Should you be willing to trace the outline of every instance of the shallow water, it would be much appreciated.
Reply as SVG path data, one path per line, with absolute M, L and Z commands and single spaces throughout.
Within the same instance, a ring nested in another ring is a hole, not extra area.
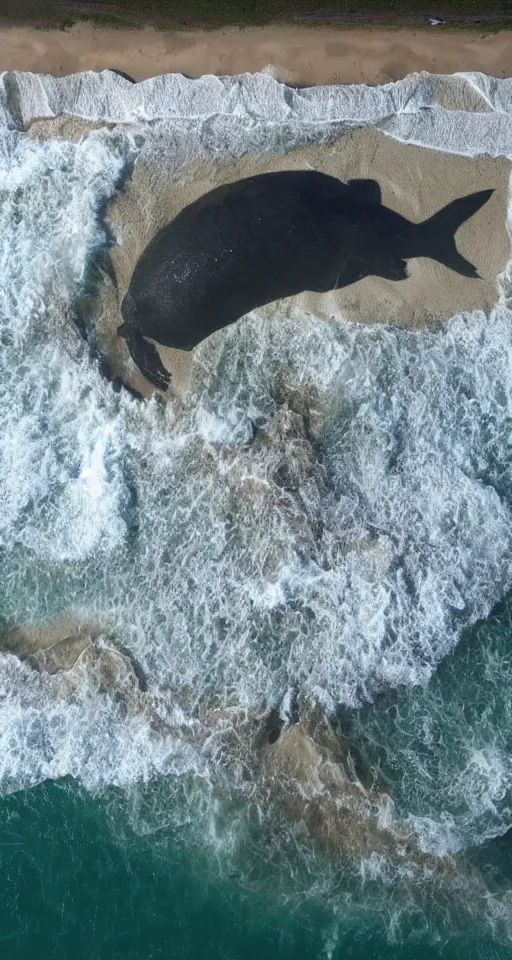
M 0 148 L 1 289 L 0 414 L 0 525 L 1 615 L 5 649 L 0 655 L 0 851 L 9 881 L 0 933 L 9 956 L 160 956 L 252 956 L 411 956 L 487 956 L 509 956 L 512 876 L 505 847 L 491 842 L 512 826 L 510 619 L 506 601 L 492 621 L 476 628 L 512 590 L 512 484 L 511 480 L 512 344 L 510 275 L 503 273 L 494 309 L 449 317 L 440 329 L 415 330 L 286 312 L 277 322 L 259 310 L 198 347 L 189 394 L 164 402 L 114 392 L 73 325 L 87 299 L 92 322 L 106 246 L 135 230 L 127 221 L 110 238 L 106 210 L 126 188 L 137 162 L 146 164 L 156 182 L 164 162 L 176 175 L 193 162 L 329 144 L 352 124 L 378 122 L 389 136 L 467 155 L 511 153 L 510 83 L 474 75 L 464 82 L 487 100 L 486 114 L 441 108 L 427 77 L 378 88 L 287 90 L 267 76 L 189 81 L 171 76 L 131 87 L 118 77 L 88 75 L 63 79 L 4 75 Z M 266 748 L 254 768 L 248 725 L 274 708 L 287 725 L 296 699 L 305 714 L 320 705 L 350 739 L 358 765 L 332 809 L 327 807 L 331 749 L 315 754 L 308 726 L 303 738 L 315 761 L 304 771 L 301 757 L 284 757 L 316 820 L 267 775 L 276 754 Z M 33 118 L 67 114 L 118 125 L 78 139 L 31 140 L 23 131 Z M 67 669 L 40 658 L 58 617 L 97 626 L 92 645 L 56 649 Z M 359 823 L 349 855 L 337 832 L 342 820 Z M 38 641 L 7 633 L 39 628 Z
M 295 904 L 277 902 L 267 889 L 238 883 L 213 860 L 207 861 L 190 846 L 185 850 L 161 837 L 145 836 L 128 828 L 112 795 L 95 799 L 67 781 L 3 797 L 0 855 L 6 886 L 0 910 L 3 949 L 6 956 L 21 957 L 157 957 L 260 958 L 343 958 L 401 960 L 412 955 L 423 960 L 454 960 L 462 955 L 475 959 L 508 960 L 511 946 L 497 943 L 485 928 L 440 933 L 437 927 L 411 924 L 407 937 L 392 925 L 392 914 L 360 910 L 355 902 L 345 911 L 333 910 L 323 895 Z

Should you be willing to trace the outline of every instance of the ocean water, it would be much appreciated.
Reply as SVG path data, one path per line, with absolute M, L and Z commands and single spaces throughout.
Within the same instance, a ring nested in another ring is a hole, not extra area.
M 57 79 L 24 74 L 0 74 L 0 628 L 0 852 L 5 877 L 0 939 L 5 957 L 461 957 L 512 957 L 512 752 L 512 475 L 512 280 L 510 263 L 500 278 L 495 307 L 449 317 L 439 329 L 418 330 L 285 313 L 276 324 L 257 311 L 198 347 L 194 382 L 185 398 L 141 401 L 115 390 L 93 358 L 94 308 L 109 245 L 122 245 L 132 226 L 121 222 L 114 237 L 106 216 L 139 164 L 179 172 L 194 164 L 326 144 L 358 125 L 373 124 L 388 137 L 465 156 L 512 156 L 512 83 L 474 74 L 441 79 L 420 75 L 383 87 L 286 88 L 269 74 L 193 81 L 173 75 L 134 85 L 106 72 Z M 66 116 L 90 123 L 79 139 L 27 136 L 31 123 Z M 89 301 L 87 341 L 76 333 L 84 301 Z

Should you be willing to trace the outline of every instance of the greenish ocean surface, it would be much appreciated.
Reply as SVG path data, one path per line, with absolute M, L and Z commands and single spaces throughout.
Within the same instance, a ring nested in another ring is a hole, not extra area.
M 314 896 L 314 871 L 320 863 L 309 863 L 311 888 L 308 895 L 290 904 L 275 899 L 271 875 L 252 882 L 250 864 L 242 859 L 227 866 L 220 857 L 205 854 L 192 830 L 184 844 L 182 831 L 166 828 L 165 792 L 151 798 L 111 789 L 94 796 L 67 778 L 4 797 L 1 802 L 0 855 L 4 888 L 0 909 L 2 956 L 13 958 L 134 958 L 294 958 L 331 958 L 449 960 L 463 956 L 470 960 L 506 960 L 512 955 L 510 943 L 501 941 L 504 932 L 467 920 L 440 924 L 436 911 L 394 926 L 388 908 L 382 913 L 377 891 L 370 882 L 365 907 L 351 910 L 331 896 Z M 509 752 L 512 735 L 512 604 L 502 604 L 488 623 L 472 631 L 442 666 L 431 685 L 352 716 L 360 737 L 375 750 L 379 736 L 388 748 L 386 773 L 403 784 L 404 756 L 413 714 L 432 718 L 439 725 L 438 736 L 455 777 L 460 761 L 462 723 L 481 735 L 485 727 L 499 732 Z M 511 840 L 469 846 L 468 858 L 483 871 L 493 892 L 510 889 L 512 882 Z M 152 808 L 152 827 L 134 829 L 135 809 L 139 817 L 145 802 Z M 434 763 L 434 753 L 417 743 L 411 751 L 418 764 Z M 440 809 L 445 808 L 449 789 L 440 776 Z M 402 802 L 412 807 L 418 798 L 402 796 Z M 277 875 L 287 868 L 281 861 L 273 864 Z M 490 677 L 489 665 L 499 668 Z
M 116 798 L 92 798 L 74 784 L 62 780 L 2 799 L 1 859 L 4 888 L 0 910 L 2 956 L 20 960 L 24 958 L 103 960 L 109 958 L 222 958 L 250 960 L 263 957 L 296 960 L 351 957 L 360 960 L 399 960 L 413 957 L 419 960 L 454 960 L 463 956 L 470 960 L 509 960 L 511 947 L 497 944 L 487 931 L 464 930 L 440 936 L 435 929 L 393 941 L 379 916 L 336 916 L 320 899 L 292 909 L 275 904 L 268 891 L 243 890 L 212 863 L 205 863 L 167 840 L 137 836 L 109 811 Z M 509 880 L 512 874 L 509 853 L 507 863 Z
M 106 357 L 129 377 L 134 368 L 114 331 L 144 229 L 196 188 L 199 165 L 205 183 L 224 172 L 294 153 L 321 165 L 323 149 L 335 149 L 354 128 L 373 127 L 382 138 L 476 160 L 512 157 L 512 83 L 477 74 L 435 78 L 421 73 L 382 87 L 288 88 L 266 73 L 231 78 L 166 76 L 135 85 L 109 71 L 62 78 L 0 73 L 0 861 L 0 960 L 210 959 L 507 960 L 512 957 L 512 280 L 510 261 L 496 283 L 496 302 L 490 310 L 466 310 L 424 328 L 317 314 L 303 305 L 258 309 L 195 348 L 188 393 L 140 400 L 111 383 Z
M 110 822 L 105 806 L 109 798 L 93 799 L 71 783 L 63 782 L 34 789 L 2 800 L 2 822 L 8 825 L 2 832 L 1 856 L 4 890 L 0 912 L 3 956 L 19 960 L 36 956 L 58 960 L 73 957 L 95 960 L 111 958 L 228 958 L 233 960 L 274 957 L 293 960 L 349 957 L 358 960 L 398 960 L 413 957 L 419 960 L 450 960 L 464 956 L 469 960 L 509 960 L 511 947 L 499 944 L 485 931 L 468 930 L 439 937 L 435 929 L 392 942 L 379 917 L 335 916 L 321 902 L 304 904 L 294 910 L 274 904 L 268 895 L 242 890 L 228 877 L 218 876 L 213 864 L 197 863 L 191 855 L 168 842 L 150 840 L 127 832 L 124 824 Z

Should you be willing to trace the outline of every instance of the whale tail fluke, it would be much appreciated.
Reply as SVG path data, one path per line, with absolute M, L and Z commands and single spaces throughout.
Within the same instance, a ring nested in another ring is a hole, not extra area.
M 455 233 L 462 224 L 473 215 L 488 201 L 494 190 L 488 189 L 454 200 L 427 220 L 418 225 L 418 251 L 415 256 L 429 257 L 441 263 L 463 276 L 474 278 L 479 278 L 479 274 L 473 264 L 458 252 L 455 242 Z

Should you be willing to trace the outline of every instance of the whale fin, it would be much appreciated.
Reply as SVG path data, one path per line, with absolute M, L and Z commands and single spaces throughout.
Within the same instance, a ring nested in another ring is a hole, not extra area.
M 379 184 L 376 180 L 370 179 L 350 179 L 347 185 L 362 199 L 369 203 L 380 204 L 381 202 L 381 189 Z
M 171 379 L 171 375 L 163 365 L 156 347 L 139 334 L 135 334 L 124 332 L 121 335 L 125 338 L 129 350 L 133 360 L 140 371 L 147 380 L 160 390 L 165 391 L 168 389 Z
M 489 189 L 456 199 L 418 226 L 418 248 L 413 255 L 432 258 L 463 276 L 474 278 L 480 278 L 475 266 L 458 252 L 455 242 L 455 234 L 458 228 L 487 202 L 494 190 Z
M 397 258 L 382 265 L 375 274 L 377 276 L 395 281 L 407 279 L 409 275 L 407 268 L 406 260 Z

